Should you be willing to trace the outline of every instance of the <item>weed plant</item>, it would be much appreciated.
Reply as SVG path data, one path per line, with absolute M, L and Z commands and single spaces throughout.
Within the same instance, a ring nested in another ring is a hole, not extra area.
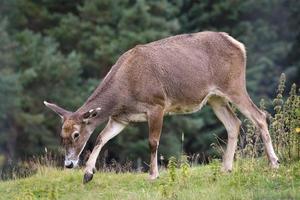
M 272 138 L 272 142 L 275 150 L 281 162 L 285 162 L 287 163 L 298 160 L 300 159 L 300 96 L 296 84 L 292 84 L 288 94 L 285 90 L 286 88 L 286 79 L 285 74 L 281 74 L 278 87 L 276 92 L 276 96 L 270 105 L 273 108 L 269 108 L 270 112 L 266 112 L 265 100 L 261 100 L 260 105 L 260 109 L 267 113 L 269 121 L 269 130 Z M 246 119 L 244 122 L 244 128 L 240 138 L 240 144 L 237 153 L 237 157 L 242 158 L 250 158 L 252 159 L 260 157 L 263 153 L 263 144 L 257 129 L 250 120 Z

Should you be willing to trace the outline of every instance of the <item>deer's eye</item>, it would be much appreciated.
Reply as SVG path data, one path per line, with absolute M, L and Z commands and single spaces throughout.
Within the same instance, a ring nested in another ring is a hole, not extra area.
M 92 118 L 97 116 L 97 113 L 93 113 L 90 117 Z
M 72 135 L 73 140 L 76 141 L 79 137 L 80 135 L 78 131 L 75 131 Z

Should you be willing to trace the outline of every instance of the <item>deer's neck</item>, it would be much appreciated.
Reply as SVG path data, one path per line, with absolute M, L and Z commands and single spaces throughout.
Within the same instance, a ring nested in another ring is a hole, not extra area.
M 96 89 L 93 93 L 87 100 L 76 112 L 79 114 L 83 114 L 90 111 L 92 109 L 101 108 L 100 117 L 99 121 L 103 121 L 109 118 L 117 109 L 118 104 L 117 103 L 118 95 L 118 91 L 116 91 L 113 75 L 111 73 L 107 76 L 106 76 L 102 82 Z

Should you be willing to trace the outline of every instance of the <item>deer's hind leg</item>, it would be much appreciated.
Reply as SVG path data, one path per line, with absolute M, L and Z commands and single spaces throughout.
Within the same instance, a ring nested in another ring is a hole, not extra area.
M 226 129 L 228 134 L 228 138 L 227 147 L 223 157 L 223 163 L 222 170 L 228 172 L 232 170 L 234 155 L 237 145 L 238 136 L 240 128 L 241 123 L 232 110 L 228 103 L 224 98 L 217 96 L 212 96 L 208 101 L 217 117 L 222 122 Z
M 279 164 L 279 162 L 273 148 L 270 135 L 268 130 L 268 126 L 266 120 L 266 114 L 259 109 L 257 107 L 252 101 L 246 91 L 244 91 L 240 93 L 234 93 L 236 94 L 230 96 L 230 101 L 235 104 L 242 114 L 244 115 L 253 122 L 253 123 L 260 131 L 261 136 L 264 143 L 264 144 L 268 158 L 272 168 L 278 168 Z

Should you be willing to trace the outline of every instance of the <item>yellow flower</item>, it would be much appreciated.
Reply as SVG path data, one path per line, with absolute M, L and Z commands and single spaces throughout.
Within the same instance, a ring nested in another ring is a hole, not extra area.
M 300 127 L 296 128 L 296 133 L 300 133 L 300 128 L 298 128 Z

